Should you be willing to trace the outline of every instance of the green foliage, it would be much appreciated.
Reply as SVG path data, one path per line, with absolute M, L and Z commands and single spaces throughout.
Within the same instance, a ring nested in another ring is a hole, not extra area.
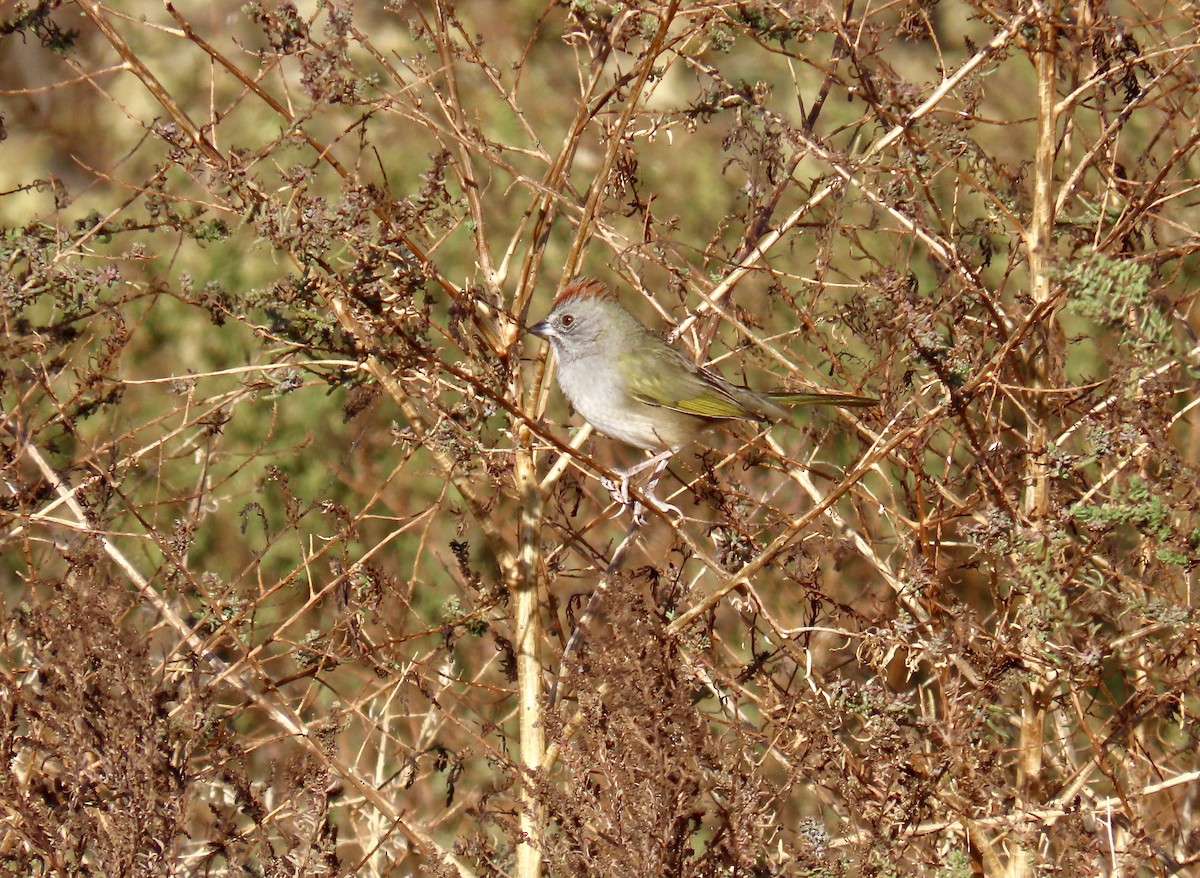
M 1096 528 L 1102 528 L 1117 524 L 1133 524 L 1150 536 L 1164 539 L 1171 534 L 1173 513 L 1161 496 L 1155 495 L 1146 483 L 1136 477 L 1131 479 L 1122 499 L 1100 504 L 1077 505 L 1072 511 L 1076 518 Z
M 0 38 L 18 35 L 24 38 L 28 35 L 34 36 L 43 47 L 58 55 L 64 55 L 74 48 L 80 34 L 78 30 L 63 28 L 60 23 L 53 18 L 53 13 L 61 4 L 61 0 L 39 0 L 31 7 L 23 2 L 14 4 L 9 17 L 0 20 Z
M 946 855 L 943 867 L 936 873 L 939 878 L 969 878 L 975 874 L 969 855 L 966 851 L 956 850 L 950 852 Z

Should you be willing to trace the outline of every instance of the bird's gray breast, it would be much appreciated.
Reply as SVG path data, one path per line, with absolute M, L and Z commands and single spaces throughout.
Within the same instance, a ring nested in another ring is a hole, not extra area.
M 707 423 L 701 419 L 661 406 L 652 405 L 637 399 L 619 370 L 602 356 L 580 357 L 569 363 L 560 363 L 558 381 L 561 389 L 576 411 L 598 431 L 617 440 L 648 450 L 677 449 L 689 442 Z

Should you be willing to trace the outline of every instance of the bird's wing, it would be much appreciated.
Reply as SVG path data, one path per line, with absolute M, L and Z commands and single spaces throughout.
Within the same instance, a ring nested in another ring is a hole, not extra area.
M 724 387 L 724 380 L 701 368 L 675 349 L 665 346 L 661 349 L 645 355 L 627 354 L 621 358 L 621 369 L 635 399 L 647 404 L 667 408 L 702 418 L 745 418 L 754 416 Z M 682 370 L 675 368 L 676 363 L 682 366 Z

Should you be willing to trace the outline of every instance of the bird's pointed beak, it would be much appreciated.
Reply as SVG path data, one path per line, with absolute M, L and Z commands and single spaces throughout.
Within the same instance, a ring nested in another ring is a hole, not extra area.
M 528 333 L 544 338 L 550 337 L 553 333 L 552 329 L 548 321 L 544 320 L 526 329 Z

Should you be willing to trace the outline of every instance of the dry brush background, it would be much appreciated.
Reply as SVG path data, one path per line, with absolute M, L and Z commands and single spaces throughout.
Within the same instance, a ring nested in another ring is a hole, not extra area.
M 1200 868 L 1198 517 L 1196 284 L 1200 121 L 1196 12 L 1190 2 L 781 2 L 543 0 L 363 3 L 7 3 L 0 38 L 0 290 L 4 333 L 0 364 L 0 875 L 496 875 L 879 876 L 1188 875 Z M 768 432 L 728 429 L 677 458 L 661 487 L 688 516 L 629 531 L 598 477 L 637 455 L 583 429 L 556 392 L 545 349 L 521 332 L 578 273 L 610 282 L 630 307 L 735 381 L 854 390 L 881 398 L 875 409 L 807 413 Z M 601 586 L 578 653 L 561 656 L 591 592 Z

